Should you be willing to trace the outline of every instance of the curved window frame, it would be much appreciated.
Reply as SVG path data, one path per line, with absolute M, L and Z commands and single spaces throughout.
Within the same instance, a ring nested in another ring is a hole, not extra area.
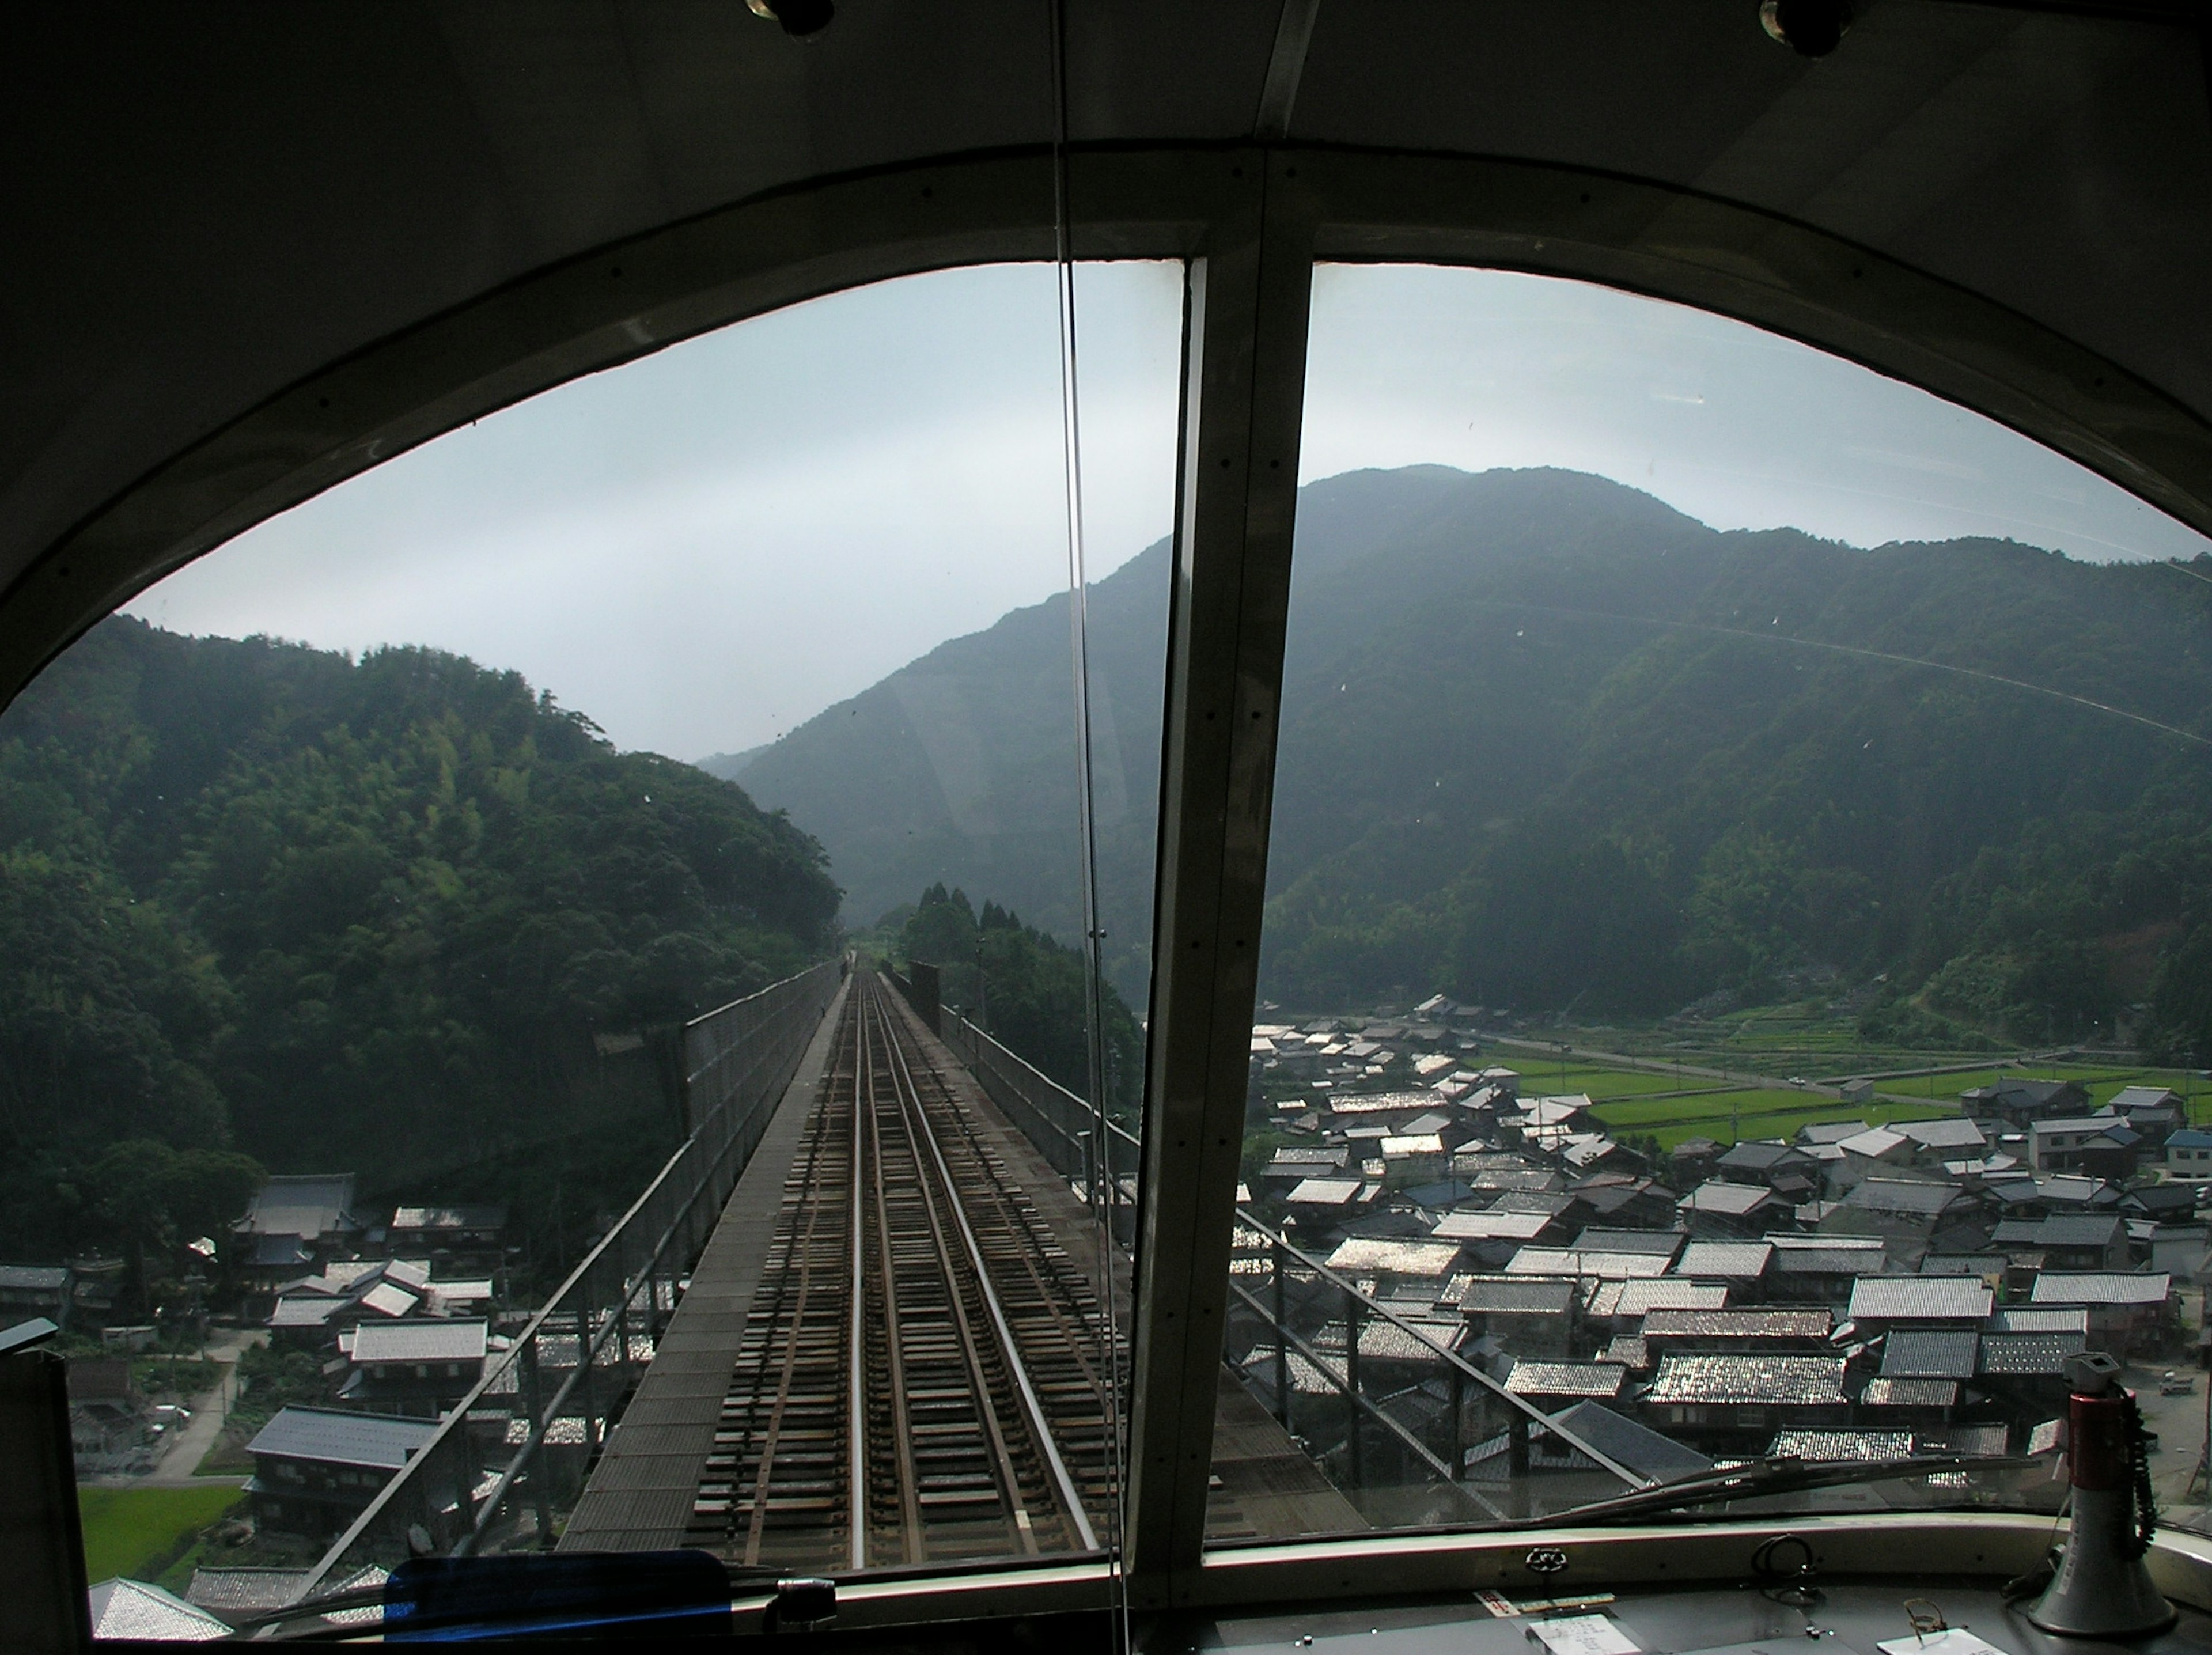
M 2212 532 L 2212 426 L 2116 364 L 1996 302 L 1792 221 L 1697 193 L 1551 164 L 1281 146 L 1070 151 L 1065 160 L 1073 256 L 1187 260 L 1185 352 L 1158 864 L 1125 1558 L 1132 1608 L 1198 1608 L 1516 1581 L 1529 1535 L 1380 1535 L 1206 1553 L 1204 1523 L 1271 810 L 1313 265 L 1317 260 L 1466 265 L 1583 279 L 1749 322 L 1930 391 L 2062 453 L 2200 531 Z M 164 575 L 264 519 L 414 446 L 542 390 L 787 304 L 904 274 L 1055 256 L 1055 157 L 1042 148 L 829 180 L 755 199 L 559 265 L 383 342 L 296 385 L 146 477 L 46 552 L 0 602 L 0 703 L 77 636 Z M 1829 1570 L 2023 1571 L 2048 1543 L 2047 1517 L 1918 1514 L 1792 1518 L 1791 1532 L 1819 1536 Z M 1095 1561 L 1060 1567 L 866 1580 L 841 1593 L 841 1622 L 1101 1607 L 1112 1573 Z M 1741 1574 L 1747 1549 L 1775 1526 L 1753 1519 L 1545 1534 L 1580 1559 L 1601 1551 L 1608 1583 Z M 2212 1542 L 2162 1536 L 2161 1587 L 2190 1595 L 2173 1575 L 2212 1566 Z

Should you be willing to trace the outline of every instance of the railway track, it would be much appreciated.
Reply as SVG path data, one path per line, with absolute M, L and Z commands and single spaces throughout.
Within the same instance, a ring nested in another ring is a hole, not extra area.
M 1088 1275 L 1075 1264 L 998 1153 L 993 1132 L 929 1057 L 910 1013 L 878 976 L 855 974 L 829 1065 L 787 1181 L 766 1267 L 748 1315 L 686 1540 L 740 1562 L 836 1571 L 1097 1549 L 1113 1509 L 1114 1439 L 1106 1320 Z

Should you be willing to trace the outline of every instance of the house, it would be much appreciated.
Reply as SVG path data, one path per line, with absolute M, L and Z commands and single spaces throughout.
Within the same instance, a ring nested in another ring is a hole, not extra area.
M 1731 1293 L 1729 1283 L 1671 1276 L 1598 1282 L 1591 1288 L 1584 1308 L 1589 1320 L 1607 1324 L 1617 1334 L 1638 1329 L 1649 1315 L 1658 1309 L 1717 1310 L 1727 1306 Z
M 1982 1335 L 1973 1328 L 1922 1328 L 1894 1327 L 1883 1336 L 1880 1378 L 1890 1380 L 1939 1380 L 1958 1384 L 1975 1377 Z
M 2128 1123 L 2154 1148 L 2162 1145 L 2173 1131 L 2187 1125 L 2187 1108 L 2185 1099 L 2167 1088 L 2132 1086 L 2123 1088 L 2106 1106 L 2106 1110 Z
M 1846 1359 L 1840 1355 L 1793 1354 L 1688 1354 L 1664 1356 L 1642 1401 L 1644 1421 L 1671 1436 L 1686 1438 L 1753 1453 L 1777 1431 L 1836 1428 L 1849 1423 L 1850 1403 L 1843 1388 Z
M 2085 1115 L 2090 1099 L 2079 1082 L 2069 1080 L 2014 1078 L 1967 1090 L 1960 1095 L 1964 1114 L 1978 1122 L 1993 1122 L 2019 1129 L 2039 1119 Z
M 1881 1238 L 1894 1257 L 1909 1261 L 1924 1251 L 1948 1214 L 1967 1201 L 1966 1193 L 1954 1184 L 1923 1180 L 1869 1177 L 1854 1187 L 1834 1209 L 1820 1220 L 1818 1227 L 1823 1232 Z
M 2028 1127 L 2030 1166 L 2038 1172 L 2077 1172 L 2104 1178 L 2123 1178 L 2133 1175 L 2142 1136 L 2115 1114 L 2078 1117 L 2056 1117 L 2034 1121 Z
M 1534 1357 L 1565 1358 L 1572 1353 L 1580 1337 L 1582 1297 L 1579 1282 L 1571 1278 L 1483 1275 L 1461 1278 L 1457 1284 L 1459 1308 L 1471 1341 L 1488 1338 L 1507 1351 Z
M 2116 1214 L 2077 1213 L 2032 1220 L 2010 1220 L 1998 1223 L 1991 1235 L 1992 1244 L 1998 1249 L 2033 1249 L 2043 1254 L 2043 1268 L 2063 1270 L 2125 1270 L 2132 1262 L 2127 1222 Z
M 430 1207 L 402 1207 L 396 1209 L 387 1227 L 387 1245 L 394 1256 L 426 1257 L 437 1264 L 458 1269 L 493 1269 L 501 1263 L 508 1209 L 501 1204 Z
M 2036 1279 L 2032 1302 L 2036 1306 L 2081 1306 L 2087 1311 L 2087 1330 L 2092 1343 L 2108 1349 L 2123 1359 L 2152 1353 L 2170 1343 L 2179 1328 L 2179 1307 L 2172 1293 L 2172 1277 L 2165 1273 L 2066 1272 L 2045 1271 Z
M 1621 1228 L 1662 1229 L 1672 1226 L 1676 1216 L 1675 1192 L 1648 1177 L 1620 1171 L 1602 1171 L 1576 1179 L 1568 1190 L 1594 1217 Z
M 1529 1398 L 1549 1413 L 1580 1400 L 1608 1400 L 1620 1396 L 1626 1379 L 1626 1369 L 1612 1363 L 1516 1359 L 1504 1381 L 1507 1393 Z
M 1768 1188 L 1716 1178 L 1705 1182 L 1679 1200 L 1678 1209 L 1689 1234 L 1702 1238 L 1747 1238 L 1776 1220 L 1788 1218 L 1789 1204 Z
M 1912 1141 L 1920 1164 L 1948 1166 L 1956 1161 L 1984 1159 L 1989 1152 L 1989 1141 L 1978 1123 L 1963 1117 L 1940 1117 L 1925 1120 L 1892 1123 L 1892 1129 Z
M 249 1285 L 264 1291 L 321 1261 L 334 1258 L 349 1249 L 363 1227 L 353 1214 L 355 1175 L 274 1176 L 252 1199 L 246 1214 L 232 1227 L 241 1242 L 240 1267 Z
M 1886 1253 L 1881 1241 L 1840 1237 L 1803 1237 L 1771 1234 L 1764 1238 L 1776 1248 L 1766 1273 L 1768 1298 L 1779 1303 L 1826 1304 L 1839 1309 L 1846 1304 L 1860 1275 L 1879 1275 L 1886 1267 Z
M 88 1469 L 111 1469 L 146 1445 L 149 1440 L 148 1421 L 134 1380 L 129 1356 L 72 1359 L 67 1361 L 65 1380 L 69 1401 L 72 1444 L 78 1460 Z
M 1838 1141 L 1834 1146 L 1842 1157 L 1826 1167 L 1826 1187 L 1832 1196 L 1839 1197 L 1871 1175 L 1900 1176 L 1908 1172 L 1917 1165 L 1917 1146 L 1901 1132 L 1875 1126 Z
M 72 1270 L 66 1265 L 38 1265 L 0 1264 L 0 1328 L 42 1316 L 63 1328 L 68 1327 L 71 1304 Z
M 324 1544 L 344 1531 L 391 1477 L 436 1435 L 438 1427 L 428 1421 L 356 1411 L 289 1406 L 277 1413 L 246 1445 L 256 1468 L 247 1488 L 256 1525 L 268 1531 L 297 1536 Z
M 2170 1177 L 2192 1179 L 2212 1179 L 2212 1132 L 2191 1128 L 2178 1130 L 2166 1136 L 2162 1151 L 2163 1163 Z
M 460 1402 L 481 1378 L 488 1348 L 488 1323 L 481 1319 L 364 1321 L 354 1331 L 350 1356 L 353 1370 L 339 1393 L 343 1399 L 390 1413 L 434 1418 Z
M 1819 1181 L 1819 1164 L 1802 1148 L 1775 1140 L 1738 1141 L 1714 1162 L 1715 1175 L 1741 1183 L 1762 1184 L 1788 1200 L 1802 1200 L 1814 1192 Z

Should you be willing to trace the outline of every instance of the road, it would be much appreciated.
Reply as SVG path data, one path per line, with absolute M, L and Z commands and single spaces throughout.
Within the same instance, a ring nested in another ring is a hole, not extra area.
M 188 1403 L 193 1416 L 183 1429 L 168 1434 L 151 1470 L 128 1482 L 131 1487 L 200 1487 L 217 1479 L 199 1479 L 192 1474 L 215 1445 L 227 1417 L 229 1400 L 235 1395 L 235 1366 L 245 1348 L 266 1342 L 265 1331 L 258 1329 L 224 1331 L 208 1343 L 207 1358 L 224 1365 L 219 1382 Z

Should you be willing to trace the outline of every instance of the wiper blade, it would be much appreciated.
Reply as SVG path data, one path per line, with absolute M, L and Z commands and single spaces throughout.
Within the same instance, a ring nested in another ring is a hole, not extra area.
M 1948 1473 L 2033 1469 L 2051 1464 L 2053 1457 L 2047 1453 L 1998 1457 L 1935 1456 L 1901 1461 L 1761 1458 L 1722 1471 L 1706 1473 L 1540 1516 L 1479 1525 L 1484 1530 L 1514 1530 L 1574 1524 L 1600 1524 L 1729 1501 L 1800 1491 Z

